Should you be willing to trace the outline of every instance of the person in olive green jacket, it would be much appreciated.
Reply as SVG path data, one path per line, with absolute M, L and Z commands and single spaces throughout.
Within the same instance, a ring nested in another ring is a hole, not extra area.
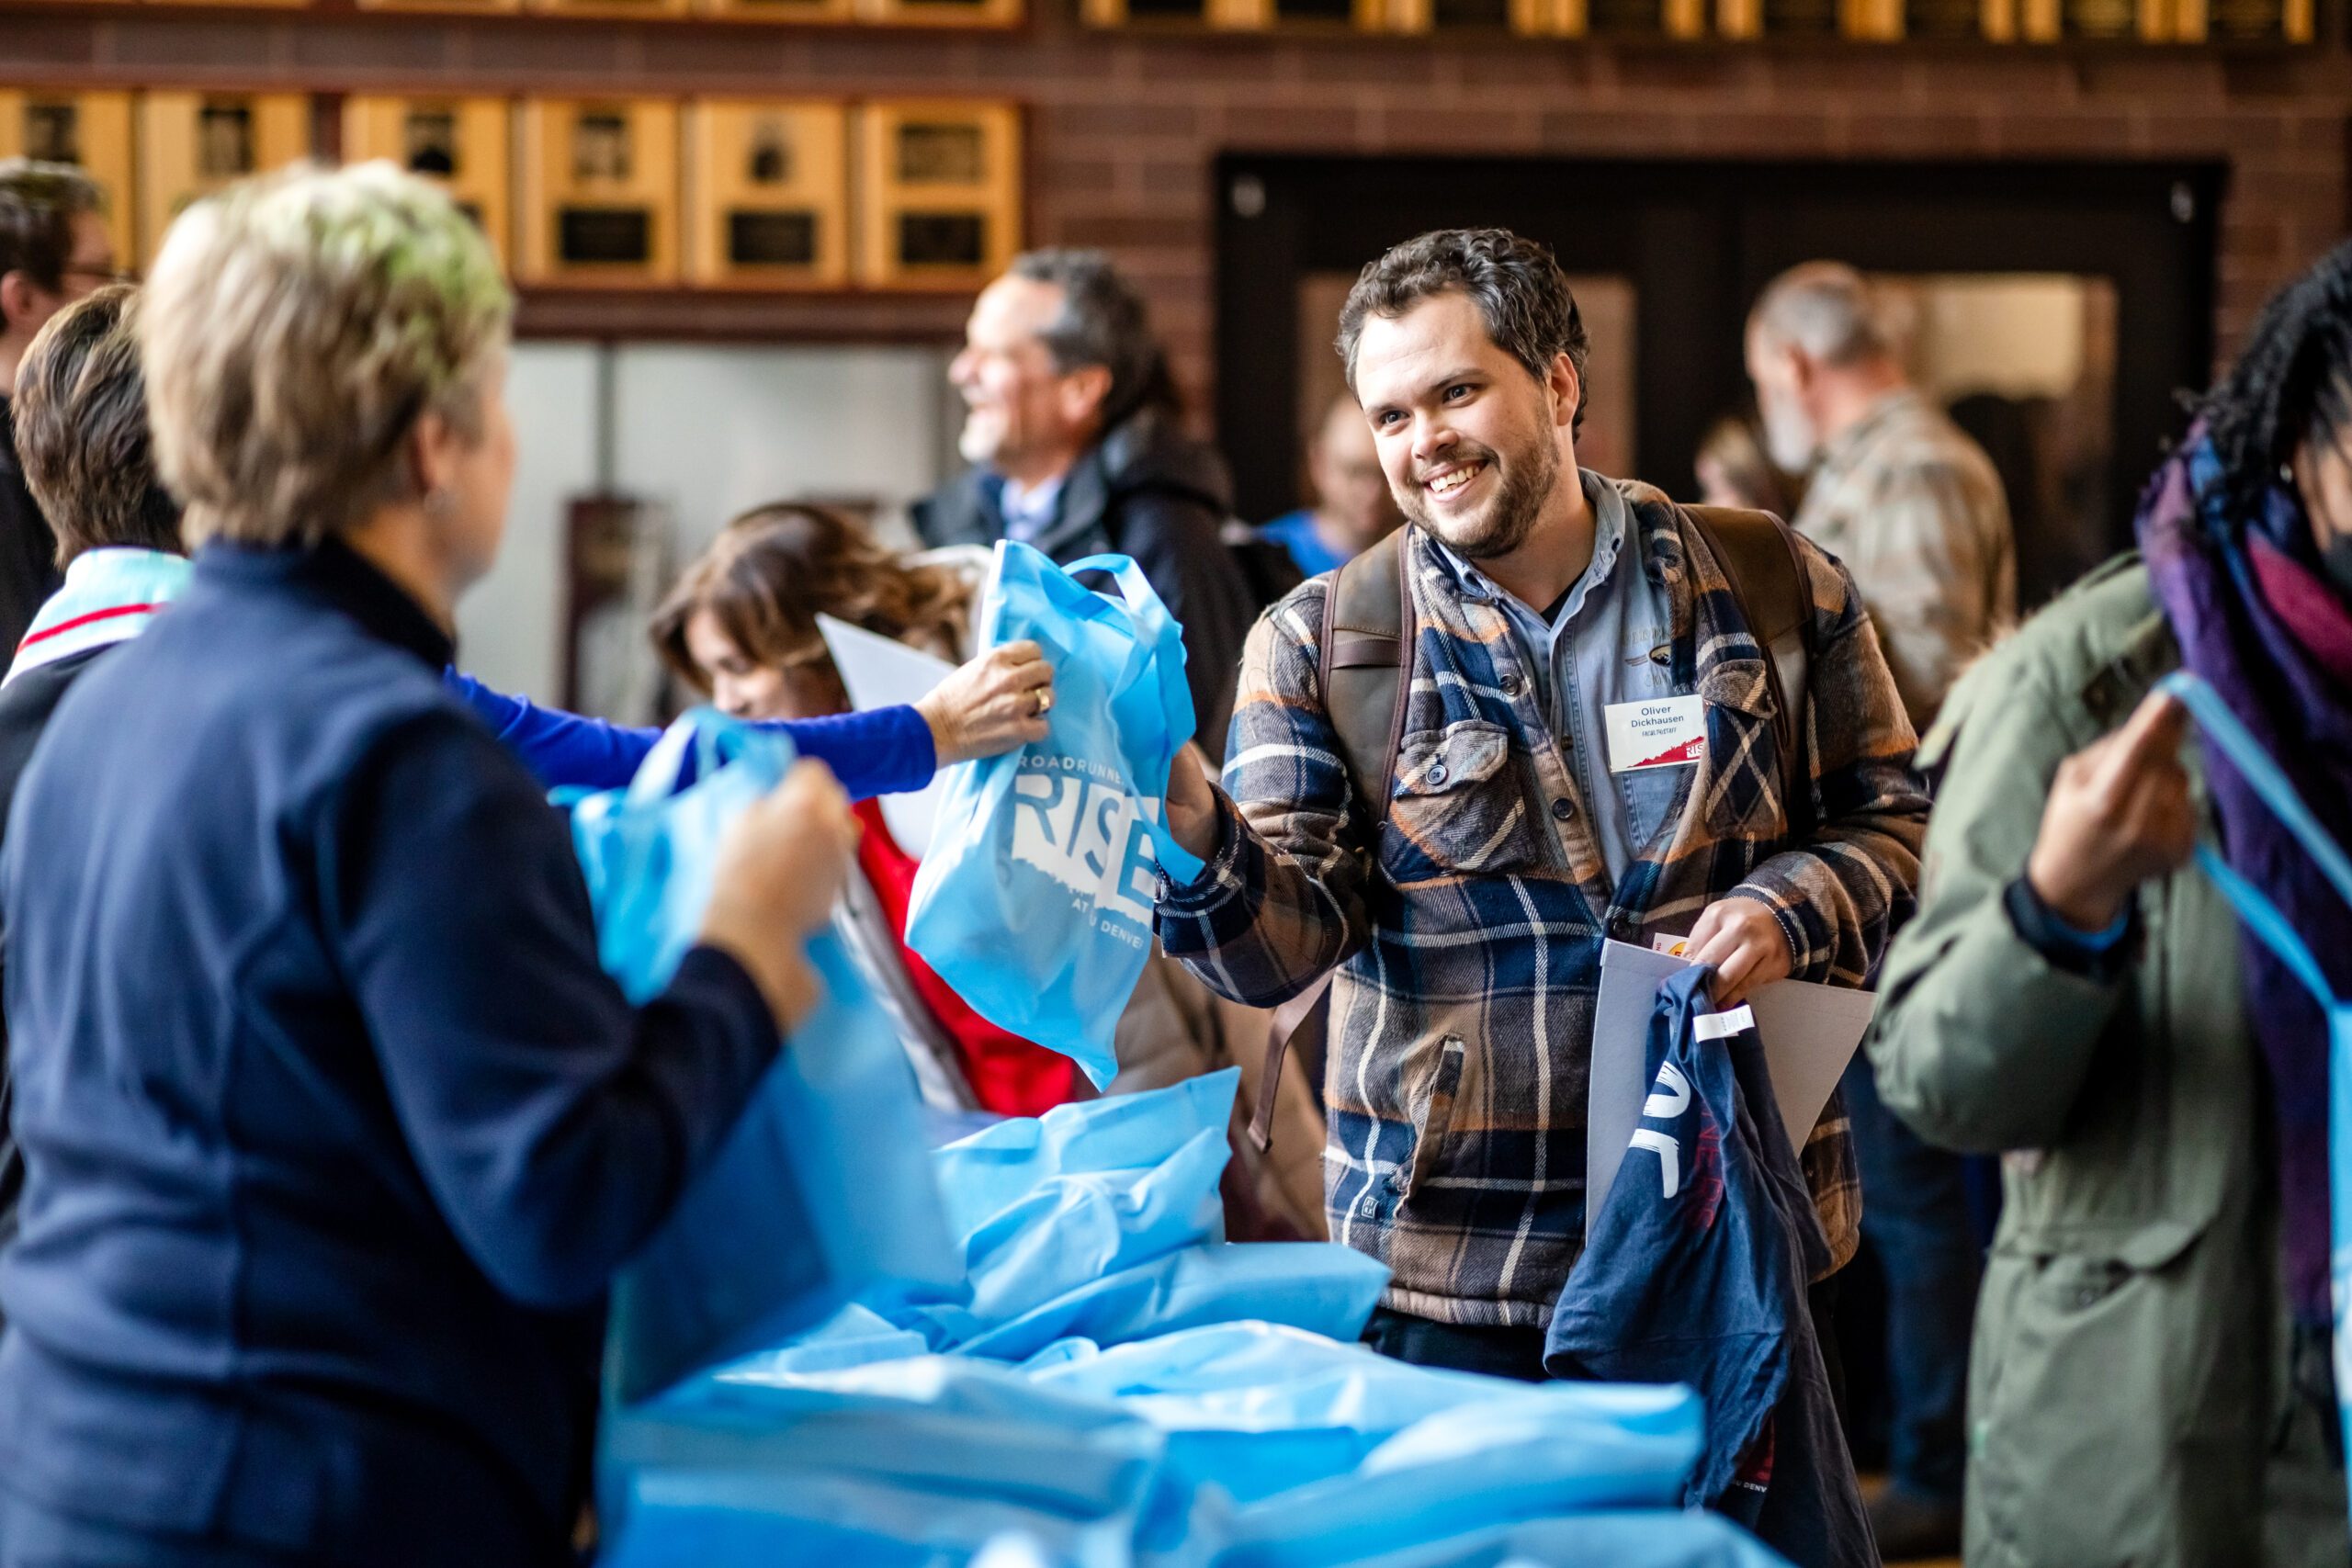
M 2352 840 L 2352 246 L 2345 246 L 2271 302 L 2247 351 L 2144 499 L 2138 555 L 2104 568 L 1984 659 L 1954 691 L 1917 763 L 1941 783 L 1926 847 L 1918 916 L 1890 950 L 1869 1050 L 1887 1103 L 1932 1143 L 2003 1154 L 2006 1205 L 1980 1297 L 1971 1370 L 1965 1551 L 1970 1566 L 2346 1562 L 2347 1516 L 2327 1329 L 2326 1032 L 2316 1004 L 2241 928 L 2221 893 L 2187 862 L 2200 836 L 2287 910 L 2340 995 L 2352 995 L 2352 919 L 2233 770 L 2196 745 L 2178 703 L 2152 688 L 2176 667 L 2208 679 L 2264 743 L 2337 841 Z

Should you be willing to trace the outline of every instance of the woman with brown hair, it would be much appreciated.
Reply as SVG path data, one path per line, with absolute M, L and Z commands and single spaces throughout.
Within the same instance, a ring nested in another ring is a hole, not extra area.
M 971 611 L 989 557 L 980 547 L 958 547 L 904 558 L 880 545 L 852 517 L 830 507 L 775 502 L 737 516 L 682 577 L 652 617 L 651 635 L 664 660 L 678 676 L 733 717 L 807 720 L 843 713 L 851 706 L 816 623 L 820 613 L 958 664 L 966 660 Z
M 973 546 L 902 558 L 876 543 L 854 519 L 825 507 L 785 503 L 761 507 L 734 520 L 684 576 L 652 619 L 651 636 L 668 666 L 725 712 L 743 719 L 808 719 L 846 710 L 849 702 L 816 623 L 820 613 L 953 661 L 972 657 L 972 615 L 989 555 Z M 854 807 L 864 828 L 842 922 L 915 1059 L 928 1098 L 944 1107 L 1029 1116 L 1086 1093 L 1069 1060 L 983 1020 L 904 942 L 907 911 L 919 859 L 896 842 L 876 802 Z M 1155 953 L 1119 1024 L 1114 1093 L 1151 1089 L 1261 1054 L 1265 1015 L 1220 1002 L 1179 967 Z M 1266 1162 L 1243 1140 L 1248 1190 L 1229 1183 L 1237 1233 L 1320 1235 L 1320 1118 L 1303 1085 L 1280 1106 L 1277 1156 Z
M 822 506 L 775 502 L 738 516 L 686 571 L 653 616 L 650 632 L 662 659 L 678 676 L 731 716 L 746 720 L 806 720 L 845 712 L 851 705 L 818 627 L 820 613 L 956 662 L 967 655 L 971 611 L 988 555 L 976 547 L 905 559 L 882 547 L 848 515 Z M 919 857 L 898 845 L 876 801 L 855 807 L 864 829 L 844 926 L 910 1046 L 930 1100 L 955 1108 L 1032 1116 L 1077 1095 L 1071 1061 L 989 1023 L 968 1007 L 902 940 Z

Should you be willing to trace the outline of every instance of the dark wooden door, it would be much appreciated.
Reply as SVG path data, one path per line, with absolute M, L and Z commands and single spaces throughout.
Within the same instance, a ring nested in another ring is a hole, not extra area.
M 1904 274 L 2064 274 L 2104 279 L 2113 291 L 2115 343 L 2107 479 L 2099 504 L 2110 548 L 2128 541 L 2131 506 L 2144 476 L 2185 423 L 2179 394 L 2203 387 L 2211 368 L 2217 214 L 2226 171 L 2216 164 L 1874 163 L 1771 164 L 1227 156 L 1217 164 L 1216 423 L 1245 516 L 1262 517 L 1295 503 L 1301 464 L 1301 284 L 1313 276 L 1352 272 L 1389 245 L 1430 228 L 1494 223 L 1544 240 L 1571 274 L 1613 275 L 1633 285 L 1634 472 L 1681 497 L 1694 494 L 1690 458 L 1712 420 L 1747 399 L 1741 338 L 1747 307 L 1772 276 L 1802 260 L 1832 256 L 1871 272 Z

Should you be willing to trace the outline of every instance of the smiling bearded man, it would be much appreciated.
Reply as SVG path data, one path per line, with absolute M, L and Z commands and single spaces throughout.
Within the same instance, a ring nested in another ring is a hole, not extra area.
M 1593 1015 L 1602 941 L 1688 936 L 1693 956 L 1716 967 L 1722 1005 L 1782 976 L 1861 987 L 1911 905 L 1928 803 L 1907 773 L 1915 738 L 1849 577 L 1831 558 L 1797 540 L 1810 661 L 1793 733 L 1807 739 L 1784 773 L 1769 662 L 1711 534 L 1657 490 L 1582 471 L 1575 461 L 1589 345 L 1566 281 L 1546 248 L 1499 230 L 1432 232 L 1396 248 L 1363 271 L 1343 310 L 1339 346 L 1408 527 L 1331 578 L 1312 580 L 1262 617 L 1248 641 L 1221 790 L 1188 755 L 1170 779 L 1169 825 L 1206 869 L 1162 890 L 1161 941 L 1214 988 L 1250 1005 L 1280 1006 L 1332 973 L 1326 1197 L 1333 1236 L 1385 1261 L 1394 1278 L 1367 1337 L 1380 1350 L 1418 1362 L 1541 1378 L 1545 1325 L 1585 1237 L 1585 1133 Z M 1326 606 L 1360 570 L 1401 577 L 1408 639 L 1385 788 L 1354 774 L 1326 694 Z M 1833 1098 L 1803 1154 L 1835 1269 L 1853 1252 L 1858 1205 L 1843 1110 Z M 1665 718 L 1665 732 L 1625 723 L 1633 706 Z

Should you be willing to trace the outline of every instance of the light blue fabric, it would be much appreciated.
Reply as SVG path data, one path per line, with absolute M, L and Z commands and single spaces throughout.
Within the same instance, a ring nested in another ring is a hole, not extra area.
M 1379 1355 L 1359 1344 L 1260 1321 L 1240 1321 L 1189 1329 L 1026 1371 L 1039 1385 L 1066 1393 L 1116 1403 L 1167 1433 L 1169 1443 L 1162 1486 L 1182 1496 L 1214 1483 L 1236 1505 L 1250 1506 L 1305 1484 L 1349 1473 L 1365 1462 L 1385 1442 L 1419 1422 L 1464 1405 L 1498 1413 L 1521 1406 L 1565 1424 L 1589 1420 L 1597 1385 L 1563 1382 L 1517 1384 L 1487 1376 L 1415 1366 Z M 1619 1390 L 1602 1390 L 1599 1400 L 1614 1414 L 1622 1405 Z M 1659 1404 L 1678 1408 L 1688 1397 L 1660 1393 Z
M 2271 900 L 2209 844 L 2199 845 L 2196 859 L 2255 933 L 2314 997 L 2329 1028 L 2329 1187 L 2334 1363 L 2340 1424 L 2346 1444 L 2352 1444 L 2352 999 L 2335 996 L 2314 955 Z M 2284 773 L 2209 683 L 2185 671 L 2165 677 L 2159 688 L 2184 703 L 2213 745 L 2223 753 L 2274 812 L 2347 904 L 2352 904 L 2352 856 L 2335 843 L 2306 807 Z
M 1388 1553 L 1404 1568 L 1529 1563 L 1607 1562 L 1521 1525 L 1589 1509 L 1652 1509 L 1595 1534 L 1657 1568 L 1764 1568 L 1772 1562 L 1716 1525 L 1667 1511 L 1700 1449 L 1700 1414 L 1688 1389 L 1521 1383 L 1392 1362 L 1352 1342 L 1386 1279 L 1379 1263 L 1344 1247 L 1214 1242 L 1215 1190 L 1236 1082 L 1231 1073 L 1141 1096 L 1092 1101 L 988 1130 L 934 1156 L 974 1271 L 969 1290 L 922 1304 L 853 1305 L 791 1343 L 689 1379 L 643 1405 L 607 1414 L 599 1461 L 607 1568 L 758 1568 L 799 1562 L 1013 1568 L 1321 1568 Z M 907 1322 L 940 1337 L 985 1322 L 975 1303 L 1004 1307 L 1040 1296 L 1039 1304 L 963 1342 L 955 1355 L 921 1354 Z
M 1700 1512 L 1611 1511 L 1481 1528 L 1463 1536 L 1411 1547 L 1360 1561 L 1354 1568 L 1785 1568 L 1785 1561 L 1721 1517 Z
M 1414 1562 L 1492 1562 L 1510 1525 L 1591 1510 L 1638 1508 L 1671 1541 L 1685 1517 L 1664 1511 L 1698 1447 L 1699 1414 L 1688 1390 L 1521 1383 L 1386 1362 L 1358 1347 L 1245 1323 L 1138 1344 L 1055 1372 L 1030 1373 L 957 1358 L 922 1357 L 843 1371 L 800 1373 L 729 1369 L 609 1422 L 603 1499 L 612 1540 L 600 1562 L 623 1568 L 733 1568 L 777 1562 L 962 1563 L 1004 1535 L 1025 1535 L 1043 1562 L 1231 1568 L 1318 1568 L 1420 1550 Z M 1643 1557 L 1644 1562 L 1770 1563 L 1764 1555 Z M 1739 1539 L 1704 1528 L 1698 1536 L 1716 1545 Z
M 841 1372 L 799 1376 L 751 1372 L 702 1380 L 652 1405 L 605 1418 L 599 1501 L 607 1536 L 602 1568 L 770 1568 L 778 1564 L 854 1564 L 865 1568 L 963 1563 L 997 1536 L 1021 1530 L 1069 1561 L 1123 1564 L 1165 1446 L 1155 1429 L 1112 1405 L 1067 1398 L 989 1362 L 921 1356 Z
M 1088 1282 L 959 1347 L 962 1355 L 1024 1360 L 1056 1341 L 1076 1337 L 1109 1344 L 1234 1319 L 1256 1318 L 1351 1339 L 1363 1329 L 1388 1280 L 1386 1267 L 1353 1249 L 1329 1243 L 1216 1244 L 1191 1247 Z
M 1577 780 L 1612 884 L 1621 877 L 1665 821 L 1696 764 L 1611 773 L 1604 710 L 1613 704 L 1678 695 L 1668 661 L 1653 656 L 1671 642 L 1671 604 L 1664 584 L 1649 578 L 1630 509 L 1617 488 L 1600 476 L 1580 471 L 1580 482 L 1596 524 L 1593 557 L 1555 617 L 1546 620 L 1542 606 L 1528 606 L 1442 545 L 1441 550 L 1466 588 L 1493 599 L 1510 621 L 1536 690 L 1528 700 L 1544 716 Z
M 1283 1492 L 1244 1510 L 1225 1525 L 1218 1568 L 1335 1568 L 1419 1543 L 1446 1541 L 1509 1521 L 1532 1521 L 1606 1509 L 1670 1507 L 1698 1451 L 1701 1415 L 1696 1398 L 1686 1388 L 1556 1384 L 1573 1397 L 1554 1401 L 1528 1400 L 1523 1385 L 1430 1415 L 1381 1444 L 1362 1464 L 1343 1474 Z
M 1003 1119 L 935 1152 L 933 1160 L 951 1231 L 967 1237 L 991 1218 L 1055 1177 L 1069 1174 L 1140 1169 L 1159 1165 L 1203 1131 L 1226 1126 L 1239 1081 L 1238 1070 L 1228 1068 L 1144 1093 L 1112 1096 L 1055 1107 L 1038 1117 Z
M 945 1287 L 958 1276 L 922 1139 L 919 1094 L 893 1026 L 868 994 L 840 940 L 828 931 L 811 942 L 808 953 L 825 989 L 820 1007 L 786 1041 L 778 1060 L 710 1164 L 686 1186 L 671 1215 L 615 1283 L 606 1367 L 614 1398 L 633 1401 L 708 1364 L 760 1348 L 828 1315 L 858 1292 L 913 1281 Z M 574 840 L 596 913 L 601 960 L 634 1002 L 658 995 L 695 938 L 711 892 L 722 834 L 737 815 L 779 782 L 792 757 L 788 745 L 700 708 L 681 718 L 655 747 L 628 789 L 584 796 L 572 812 Z M 692 786 L 672 793 L 690 748 L 705 753 Z
M 951 768 L 932 842 L 913 885 L 906 940 L 975 1010 L 1000 1027 L 1071 1056 L 1098 1088 L 1116 1072 L 1113 1034 L 1151 950 L 1159 864 L 1188 882 L 1201 868 L 1159 829 L 1171 760 L 1194 728 L 1182 631 L 1133 559 L 1098 555 L 1060 566 L 1025 544 L 1000 543 L 978 617 L 982 649 L 1026 638 L 1040 643 L 1056 671 L 1056 697 L 1046 738 L 1014 752 Z M 1112 575 L 1125 601 L 1081 588 L 1072 574 L 1092 570 Z
M 1008 1120 L 935 1153 L 933 1162 L 965 1264 L 961 1289 L 881 1308 L 894 1325 L 919 1330 L 934 1349 L 1009 1361 L 1023 1361 L 1066 1339 L 1114 1344 L 1204 1323 L 1258 1316 L 1348 1338 L 1361 1330 L 1387 1280 L 1384 1266 L 1351 1249 L 1324 1243 L 1224 1247 L 1219 1180 L 1230 1152 L 1227 1135 L 1240 1075 L 1227 1069 L 1157 1090 L 1059 1106 L 1040 1118 Z

